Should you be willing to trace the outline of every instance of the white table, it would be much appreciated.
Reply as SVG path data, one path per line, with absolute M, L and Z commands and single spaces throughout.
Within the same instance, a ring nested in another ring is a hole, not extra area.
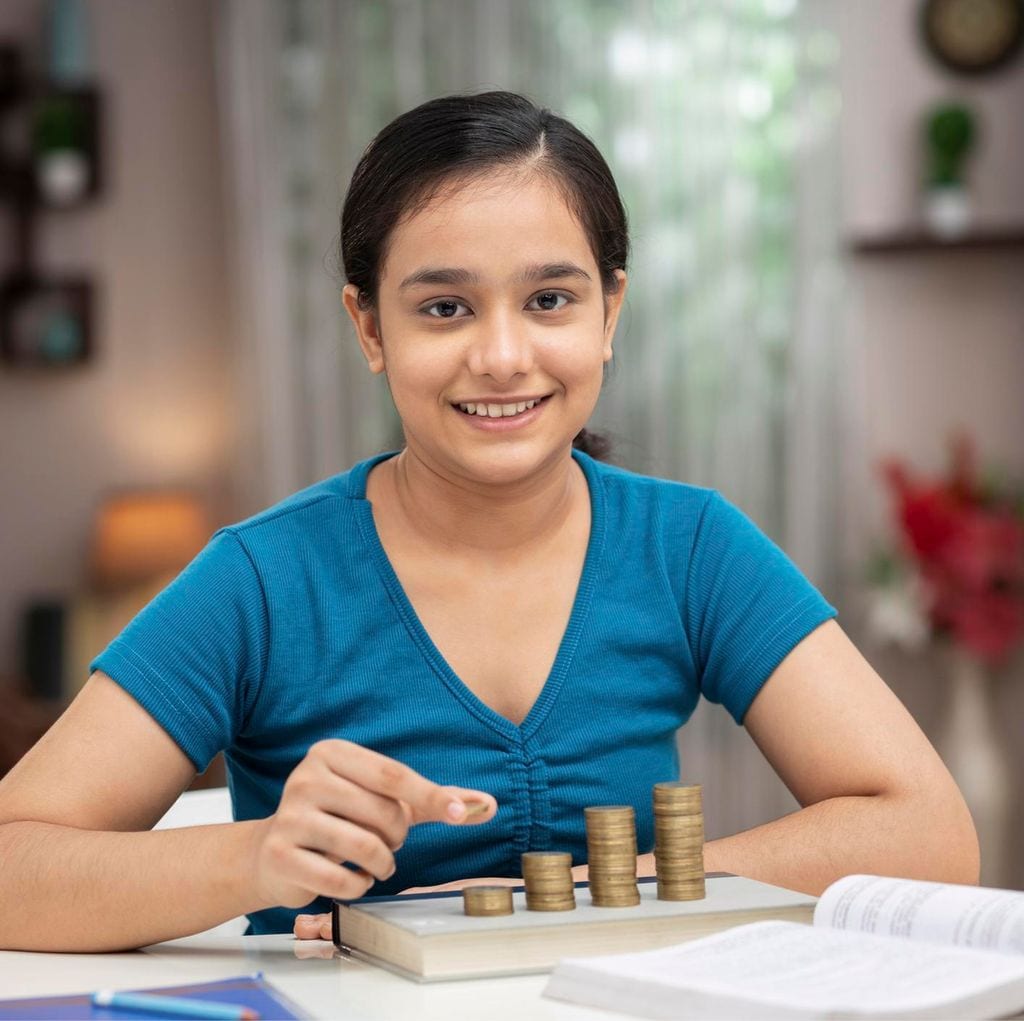
M 104 988 L 120 989 L 174 985 L 227 978 L 262 971 L 267 979 L 312 1017 L 350 1021 L 477 1021 L 542 1021 L 548 1019 L 607 1021 L 620 1016 L 542 998 L 547 975 L 419 984 L 362 961 L 340 956 L 329 941 L 297 941 L 290 935 L 246 936 L 231 937 L 200 935 L 155 945 L 136 952 L 113 954 L 52 954 L 0 951 L 0 999 L 82 993 Z

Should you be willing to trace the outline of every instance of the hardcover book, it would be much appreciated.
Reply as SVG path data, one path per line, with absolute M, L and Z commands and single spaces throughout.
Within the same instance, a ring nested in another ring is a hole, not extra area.
M 506 916 L 474 917 L 464 915 L 461 891 L 412 896 L 369 898 L 354 903 L 334 903 L 334 941 L 339 947 L 421 981 L 547 972 L 560 958 L 666 946 L 755 920 L 774 919 L 810 922 L 817 898 L 746 878 L 712 873 L 706 881 L 706 898 L 693 901 L 658 901 L 655 880 L 639 880 L 641 902 L 635 907 L 594 907 L 586 883 L 576 884 L 576 910 L 560 912 L 527 911 L 522 887 L 513 891 L 514 913 Z

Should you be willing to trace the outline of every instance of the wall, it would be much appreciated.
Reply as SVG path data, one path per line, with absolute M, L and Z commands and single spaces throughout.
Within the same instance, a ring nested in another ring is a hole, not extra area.
M 924 472 L 943 468 L 949 432 L 962 425 L 974 436 L 983 459 L 1022 479 L 1024 470 L 1024 242 L 1016 249 L 895 255 L 853 255 L 848 262 L 843 389 L 844 398 L 843 485 L 842 497 L 845 574 L 855 581 L 874 543 L 888 535 L 888 505 L 877 474 L 877 462 L 886 455 L 899 455 Z M 978 220 L 995 228 L 1016 225 L 1024 236 L 1024 59 L 997 76 L 972 82 L 952 76 L 931 63 L 916 38 L 917 0 L 859 0 L 843 5 L 843 107 L 844 219 L 846 236 L 882 233 L 912 224 L 918 215 L 920 112 L 936 100 L 955 96 L 975 104 L 981 116 L 981 143 L 970 171 Z M 863 647 L 933 740 L 939 737 L 947 693 L 947 666 L 938 655 L 913 656 Z M 1019 660 L 992 693 L 1014 761 L 1017 804 L 1024 789 L 1024 752 L 1017 732 L 1024 715 L 1024 665 Z M 1024 889 L 1024 814 L 1017 812 L 1012 854 L 1013 870 L 1003 881 Z
M 985 455 L 1024 476 L 1024 243 L 1019 249 L 930 254 L 853 256 L 848 267 L 847 392 L 847 561 L 855 565 L 885 523 L 885 505 L 872 471 L 878 457 L 886 453 L 903 454 L 926 470 L 942 467 L 948 430 L 960 424 L 970 428 Z M 953 76 L 932 63 L 916 40 L 917 0 L 860 0 L 843 6 L 843 107 L 844 223 L 846 236 L 874 235 L 913 224 L 918 217 L 919 125 L 922 110 L 940 99 L 956 97 L 974 104 L 981 116 L 980 148 L 970 167 L 973 198 L 979 222 L 997 227 L 1015 225 L 1024 233 L 1024 60 L 1018 59 L 1010 70 L 976 81 Z
M 217 518 L 233 514 L 233 385 L 229 370 L 228 311 L 213 45 L 214 5 L 202 0 L 95 0 L 87 5 L 93 70 L 104 97 L 106 188 L 97 206 L 61 215 L 49 214 L 39 240 L 40 261 L 45 268 L 89 271 L 99 288 L 96 330 L 98 353 L 93 364 L 65 375 L 26 375 L 0 369 L 0 676 L 14 668 L 16 616 L 26 598 L 72 592 L 82 578 L 92 514 L 104 493 L 113 488 L 136 485 L 185 484 L 206 495 Z M 32 0 L 6 0 L 0 7 L 0 36 L 29 44 L 38 56 L 43 3 Z M 0 237 L 0 271 L 11 257 L 7 235 Z

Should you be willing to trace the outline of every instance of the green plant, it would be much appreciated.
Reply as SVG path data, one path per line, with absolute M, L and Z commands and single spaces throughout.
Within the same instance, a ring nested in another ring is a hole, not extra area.
M 926 118 L 925 124 L 928 159 L 928 184 L 932 187 L 962 185 L 964 177 L 964 163 L 973 145 L 977 131 L 975 116 L 969 108 L 960 104 L 946 103 L 932 109 Z

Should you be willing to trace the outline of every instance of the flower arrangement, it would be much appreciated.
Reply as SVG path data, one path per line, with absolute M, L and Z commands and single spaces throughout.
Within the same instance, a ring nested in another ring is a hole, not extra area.
M 882 554 L 873 562 L 870 579 L 886 593 L 873 607 L 869 624 L 874 632 L 912 644 L 923 635 L 944 636 L 989 667 L 1002 666 L 1024 640 L 1024 490 L 978 474 L 973 443 L 960 433 L 951 439 L 948 473 L 942 478 L 917 477 L 898 459 L 888 459 L 880 466 L 890 494 L 900 535 L 901 554 Z M 915 625 L 915 607 L 920 625 Z

